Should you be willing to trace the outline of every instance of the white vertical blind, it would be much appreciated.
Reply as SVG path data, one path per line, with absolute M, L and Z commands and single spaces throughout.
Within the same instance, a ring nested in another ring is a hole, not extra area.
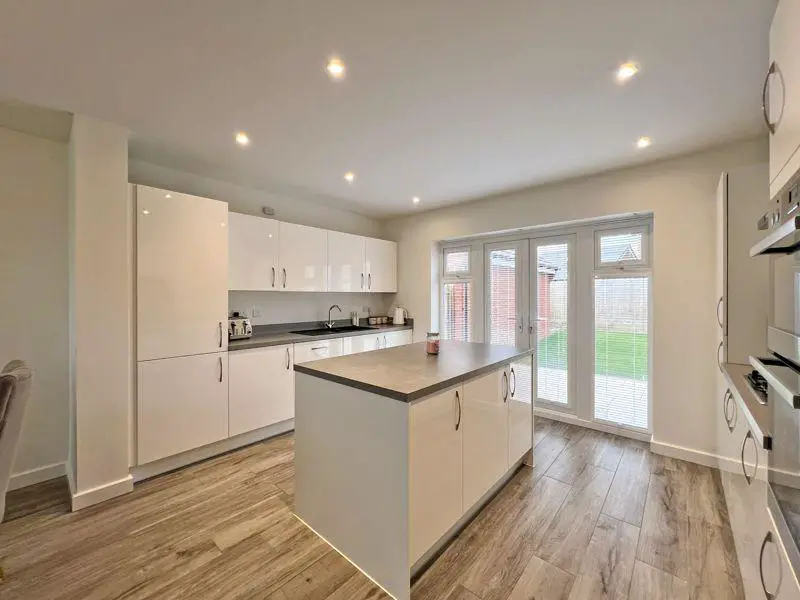
M 505 249 L 491 249 L 488 253 L 488 288 L 487 292 L 489 324 L 489 343 L 495 344 L 516 345 L 516 325 L 518 316 L 517 297 L 517 270 L 518 264 L 516 248 Z
M 440 335 L 443 340 L 471 341 L 472 311 L 472 286 L 470 281 L 445 282 L 442 287 L 442 309 Z
M 569 243 L 563 242 L 536 246 L 536 304 L 537 310 L 536 341 L 537 355 L 536 398 L 542 400 L 564 405 L 569 404 L 568 351 L 570 337 L 568 329 L 569 315 Z
M 594 311 L 595 335 L 594 415 L 598 419 L 635 428 L 647 429 L 649 425 L 648 381 L 649 375 L 648 346 L 649 292 L 649 273 L 632 276 L 620 277 L 599 275 L 595 277 L 594 286 L 595 307 Z

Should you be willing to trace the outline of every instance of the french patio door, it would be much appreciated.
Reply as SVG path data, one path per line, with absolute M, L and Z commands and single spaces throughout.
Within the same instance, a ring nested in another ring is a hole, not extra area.
M 575 234 L 563 236 L 531 239 L 527 272 L 530 292 L 529 313 L 531 317 L 527 332 L 530 337 L 529 344 L 535 348 L 535 402 L 551 409 L 575 412 L 575 363 L 574 340 L 575 305 L 574 282 L 574 251 L 576 243 Z

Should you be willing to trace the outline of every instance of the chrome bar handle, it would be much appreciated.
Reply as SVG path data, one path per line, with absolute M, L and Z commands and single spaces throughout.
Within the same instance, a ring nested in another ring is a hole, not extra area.
M 460 427 L 461 421 L 462 412 L 460 396 L 458 391 L 456 391 L 455 396 L 457 411 L 457 420 L 455 426 L 455 431 L 458 431 Z
M 364 274 L 362 271 L 361 276 L 361 288 L 363 291 L 364 287 Z
M 723 305 L 724 297 L 720 297 L 720 298 L 718 302 L 716 310 L 717 318 L 718 323 L 721 328 L 724 328 L 723 318 L 720 314 L 720 309 Z
M 502 374 L 502 396 L 504 404 L 507 401 L 509 388 L 509 384 L 508 373 L 504 370 Z
M 287 278 L 287 273 L 286 268 L 284 268 L 282 269 L 283 279 L 283 286 L 284 290 L 286 288 Z
M 752 484 L 752 480 L 756 475 L 758 468 L 758 448 L 751 430 L 748 430 L 743 441 L 741 449 L 741 464 L 744 476 L 749 486 Z M 748 439 L 752 440 L 754 445 L 756 446 L 756 459 L 754 472 L 752 476 L 747 475 L 744 459 L 744 452 L 746 444 Z
M 514 370 L 514 369 L 513 365 L 510 370 L 511 376 L 512 385 L 511 388 L 511 395 L 512 399 L 515 395 L 516 387 L 516 374 Z
M 731 403 L 733 399 L 733 395 L 728 389 L 725 394 L 723 409 L 724 416 L 729 432 L 733 432 L 735 428 L 734 424 L 734 420 L 736 407 L 735 402 Z M 734 409 L 729 418 L 728 413 L 728 406 L 733 404 Z
M 276 270 L 274 266 L 271 268 L 272 276 L 272 288 L 274 288 L 276 283 Z
M 767 95 L 770 77 L 777 72 L 779 73 L 776 61 L 772 61 L 763 82 L 762 89 L 762 116 L 769 131 L 773 136 L 776 132 L 778 122 L 772 123 L 769 113 L 769 108 L 767 102 Z
M 724 341 L 720 341 L 718 346 L 717 353 L 717 361 L 718 367 L 721 373 L 723 373 L 724 372 L 722 366 L 721 360 L 721 356 L 720 354 L 722 350 L 724 345 Z
M 219 346 L 217 347 L 222 348 L 223 346 L 223 335 L 222 322 L 218 322 L 219 336 Z
M 368 289 L 371 290 L 371 273 L 369 273 L 368 276 Z
M 290 368 L 291 361 L 289 348 L 287 346 L 286 351 L 286 370 L 289 370 Z
M 759 555 L 759 569 L 761 584 L 766 600 L 774 600 L 775 596 L 774 594 L 767 591 L 764 578 L 763 563 L 764 552 L 768 542 L 772 542 L 772 532 L 768 530 L 762 542 Z
M 219 380 L 218 380 L 221 384 L 223 381 L 223 364 L 222 357 L 218 357 L 219 365 Z

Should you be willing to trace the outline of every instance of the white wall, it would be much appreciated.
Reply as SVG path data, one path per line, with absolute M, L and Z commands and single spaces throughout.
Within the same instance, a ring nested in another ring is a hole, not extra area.
M 378 221 L 352 212 L 341 210 L 294 198 L 282 197 L 265 191 L 245 187 L 231 183 L 165 167 L 158 166 L 141 160 L 129 160 L 129 178 L 132 183 L 142 184 L 215 199 L 228 202 L 230 211 L 263 216 L 261 208 L 268 205 L 276 210 L 274 218 L 282 221 L 369 236 L 377 236 L 380 230 L 380 225 Z
M 748 182 L 752 203 L 768 207 L 768 184 L 764 168 L 769 157 L 766 140 L 760 139 L 727 146 L 708 152 L 497 196 L 469 203 L 385 221 L 384 233 L 399 243 L 399 291 L 396 299 L 420 322 L 414 333 L 417 341 L 423 338 L 432 316 L 432 286 L 426 274 L 431 271 L 432 251 L 438 241 L 504 230 L 637 212 L 654 214 L 653 251 L 653 417 L 654 441 L 706 452 L 714 452 L 715 372 L 715 191 L 721 171 L 730 171 L 733 185 L 742 177 Z
M 69 379 L 68 346 L 68 236 L 67 197 L 68 165 L 67 145 L 0 128 L 0 367 L 15 357 L 29 361 L 34 371 L 32 395 L 26 414 L 14 470 L 15 475 L 56 464 L 61 470 L 67 457 Z

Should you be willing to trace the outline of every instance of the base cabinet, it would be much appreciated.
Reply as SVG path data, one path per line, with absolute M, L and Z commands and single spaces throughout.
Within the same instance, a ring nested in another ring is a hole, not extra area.
M 141 465 L 225 439 L 228 435 L 228 352 L 216 353 L 140 362 L 137 371 L 137 464 Z
M 464 388 L 460 386 L 413 404 L 410 408 L 409 419 L 409 445 L 410 463 L 409 467 L 410 521 L 410 564 L 414 563 L 458 521 L 462 514 L 462 417 L 460 404 Z
M 502 476 L 508 469 L 508 410 L 507 405 L 509 390 L 508 369 L 502 369 L 463 384 L 463 458 L 464 462 L 463 475 L 463 506 L 468 508 L 475 504 Z
M 525 455 L 532 447 L 533 424 L 532 401 L 532 362 L 531 357 L 511 365 L 508 370 L 509 384 L 508 403 L 508 466 L 513 465 Z
M 229 435 L 233 436 L 294 418 L 294 393 L 293 346 L 287 345 L 239 351 L 230 354 L 229 363 Z
M 341 356 L 343 353 L 343 340 L 339 337 L 338 339 L 324 340 L 303 343 L 294 345 L 294 359 L 297 364 Z

